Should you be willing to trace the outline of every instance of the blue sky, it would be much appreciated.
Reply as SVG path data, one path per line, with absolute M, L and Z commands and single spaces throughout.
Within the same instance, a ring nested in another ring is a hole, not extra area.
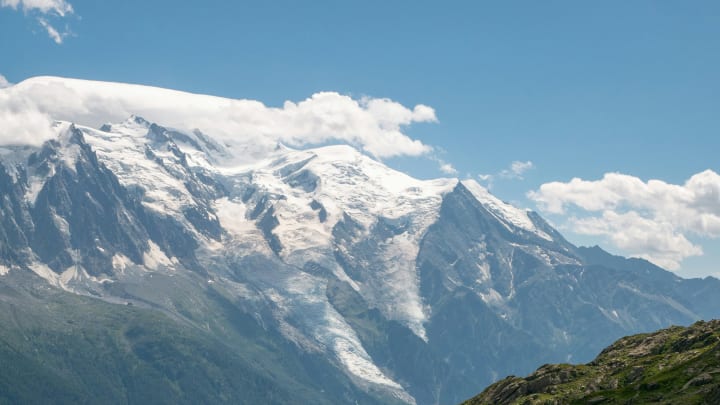
M 720 148 L 720 3 L 713 1 L 670 2 L 638 1 L 578 2 L 574 1 L 442 2 L 404 1 L 281 1 L 247 2 L 206 1 L 202 3 L 169 1 L 0 0 L 0 73 L 13 83 L 39 74 L 136 83 L 229 97 L 256 99 L 272 106 L 304 99 L 319 91 L 334 91 L 356 97 L 386 97 L 408 106 L 424 104 L 434 107 L 439 122 L 415 124 L 404 132 L 436 149 L 430 157 L 390 158 L 386 163 L 419 177 L 442 176 L 434 159 L 451 163 L 461 177 L 473 177 L 489 185 L 497 196 L 528 208 L 539 209 L 576 244 L 598 244 L 615 253 L 639 254 L 667 243 L 673 248 L 689 243 L 672 257 L 654 258 L 688 276 L 720 273 L 720 228 L 693 220 L 720 214 L 720 197 L 713 201 L 716 179 L 711 174 L 685 188 L 687 179 L 706 170 L 720 171 L 718 155 Z M 707 191 L 711 202 L 699 208 L 697 201 L 670 196 Z M 648 191 L 634 180 L 660 179 L 667 184 Z M 614 236 L 628 226 L 645 231 L 621 240 Z M 617 198 L 597 207 L 587 202 L 602 198 L 603 193 L 615 193 Z M 632 177 L 599 182 L 605 174 L 616 172 Z M 639 222 L 642 218 L 665 223 L 661 230 Z M 544 207 L 549 199 L 563 205 L 562 212 Z M 566 185 L 574 176 L 587 181 L 580 187 Z M 550 182 L 566 183 L 565 187 L 540 188 Z M 52 11 L 53 5 L 65 10 L 63 17 Z M 47 25 L 58 31 L 55 39 L 50 37 Z

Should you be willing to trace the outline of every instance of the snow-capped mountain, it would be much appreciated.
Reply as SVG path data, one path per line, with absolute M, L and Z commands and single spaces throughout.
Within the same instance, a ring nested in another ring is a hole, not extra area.
M 394 170 L 350 146 L 338 145 L 298 150 L 280 144 L 260 156 L 243 159 L 244 149 L 202 132 L 170 129 L 136 115 L 95 129 L 80 122 L 55 122 L 53 138 L 38 146 L 5 146 L 0 149 L 0 284 L 16 286 L 43 285 L 108 302 L 154 309 L 223 341 L 237 341 L 250 328 L 261 330 L 253 339 L 267 339 L 266 334 L 277 334 L 286 352 L 304 360 L 313 386 L 349 402 L 457 403 L 487 383 L 511 373 L 525 373 L 548 361 L 584 361 L 619 336 L 720 315 L 720 280 L 683 280 L 644 261 L 613 257 L 600 250 L 574 247 L 536 213 L 509 206 L 472 180 L 419 180 Z

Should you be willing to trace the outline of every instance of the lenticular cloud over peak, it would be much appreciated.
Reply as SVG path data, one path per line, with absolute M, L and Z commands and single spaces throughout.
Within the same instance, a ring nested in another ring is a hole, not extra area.
M 410 108 L 389 99 L 366 97 L 358 100 L 335 92 L 319 92 L 300 102 L 286 101 L 282 107 L 270 107 L 256 100 L 221 98 L 147 86 L 49 77 L 35 77 L 0 91 L 0 144 L 37 144 L 54 136 L 51 125 L 55 119 L 96 127 L 109 122 L 119 122 L 134 114 L 181 130 L 189 131 L 199 129 L 229 144 L 252 145 L 256 153 L 275 146 L 279 142 L 298 147 L 334 141 L 352 144 L 379 158 L 398 156 L 418 156 L 430 152 L 433 148 L 403 133 L 403 127 L 413 123 L 437 121 L 434 109 L 423 104 Z

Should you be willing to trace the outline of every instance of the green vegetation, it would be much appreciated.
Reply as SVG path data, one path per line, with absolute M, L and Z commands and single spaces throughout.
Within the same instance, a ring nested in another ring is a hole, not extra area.
M 649 334 L 643 334 L 622 338 L 606 349 L 593 361 L 585 365 L 545 365 L 526 378 L 511 376 L 490 386 L 479 395 L 465 402 L 464 405 L 489 404 L 638 404 L 651 403 L 674 404 L 720 404 L 720 319 L 707 322 L 700 321 L 687 328 L 673 327 Z
M 263 404 L 278 403 L 329 403 L 327 395 L 304 386 L 282 368 L 271 363 L 272 356 L 264 363 L 251 360 L 258 348 L 231 347 L 199 329 L 156 311 L 127 305 L 113 305 L 98 300 L 50 290 L 43 291 L 41 296 L 2 289 L 0 293 L 0 320 L 3 326 L 0 330 L 0 403 L 44 404 L 48 403 L 97 404 L 150 403 L 156 404 L 233 403 Z

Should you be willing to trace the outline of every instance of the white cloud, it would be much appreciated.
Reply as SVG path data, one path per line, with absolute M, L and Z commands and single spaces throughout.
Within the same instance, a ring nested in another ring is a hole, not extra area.
M 51 24 L 48 18 L 64 18 L 74 13 L 74 10 L 71 4 L 64 0 L 0 0 L 0 7 L 8 7 L 15 10 L 20 9 L 26 14 L 35 14 L 38 22 L 46 31 L 51 39 L 58 44 L 62 44 L 64 38 L 70 35 L 69 31 L 60 32 Z
M 439 167 L 440 171 L 446 174 L 451 175 L 456 175 L 458 172 L 450 163 L 442 162 Z
M 574 231 L 581 234 L 607 237 L 612 244 L 618 248 L 631 253 L 632 255 L 646 259 L 662 267 L 673 270 L 679 269 L 681 260 L 687 257 L 703 255 L 702 248 L 689 241 L 684 234 L 680 233 L 672 223 L 660 221 L 654 218 L 646 218 L 634 211 L 619 213 L 608 210 L 602 212 L 601 217 L 571 218 L 570 224 Z
M 43 14 L 49 14 L 53 13 L 61 17 L 74 13 L 73 6 L 64 0 L 0 0 L 0 6 L 5 7 L 9 7 L 15 9 L 21 8 L 24 12 L 37 11 Z
M 498 174 L 479 174 L 478 173 L 477 178 L 482 185 L 489 190 L 493 189 L 494 182 L 497 175 Z
M 435 149 L 433 154 L 431 154 L 428 158 L 438 164 L 438 170 L 444 174 L 452 176 L 457 176 L 458 172 L 454 166 L 438 156 L 439 154 L 443 154 L 446 152 L 441 149 Z M 434 117 L 434 112 L 432 116 Z M 433 117 L 433 122 L 435 120 Z M 417 107 L 414 109 L 417 110 Z
M 48 21 L 43 18 L 39 18 L 38 21 L 46 30 L 48 34 L 53 41 L 58 44 L 62 44 L 64 39 L 69 33 L 61 33 L 56 30 Z
M 714 238 L 720 237 L 720 175 L 710 169 L 691 177 L 682 185 L 670 184 L 660 180 L 643 181 L 637 177 L 616 173 L 606 173 L 601 180 L 589 181 L 575 178 L 566 183 L 554 182 L 543 184 L 538 190 L 528 193 L 528 197 L 535 201 L 543 212 L 563 214 L 569 209 L 578 209 L 589 216 L 570 218 L 569 225 L 572 230 L 581 234 L 604 236 L 616 247 L 670 269 L 677 269 L 684 258 L 703 254 L 701 247 L 689 241 L 690 236 Z
M 34 143 L 55 136 L 52 130 L 40 131 L 34 128 L 35 137 L 26 139 L 14 136 L 30 115 L 44 117 L 39 122 L 45 124 L 55 119 L 96 127 L 108 122 L 119 122 L 134 114 L 164 125 L 188 131 L 196 128 L 247 151 L 251 156 L 260 156 L 280 142 L 297 147 L 336 141 L 352 144 L 379 158 L 398 156 L 417 156 L 429 153 L 433 148 L 404 134 L 402 128 L 413 123 L 438 121 L 431 107 L 419 105 L 411 109 L 391 100 L 366 98 L 359 100 L 333 92 L 321 92 L 299 102 L 286 101 L 281 108 L 269 107 L 258 101 L 229 99 L 144 86 L 46 77 L 40 77 L 25 81 L 0 91 L 0 143 L 8 141 Z
M 498 174 L 502 177 L 512 179 L 523 179 L 522 175 L 526 172 L 534 167 L 533 163 L 530 161 L 523 162 L 521 161 L 513 161 L 508 169 L 503 170 Z
M 478 174 L 477 178 L 484 184 L 486 188 L 491 189 L 496 178 L 515 180 L 524 180 L 523 174 L 534 167 L 534 164 L 530 161 L 513 161 L 508 168 L 502 170 L 495 174 Z
M 23 144 L 38 145 L 55 134 L 52 128 L 53 120 L 48 116 L 38 111 L 35 105 L 26 101 L 25 99 L 13 97 L 12 87 L 3 76 L 0 76 L 0 145 L 4 145 L 11 144 L 16 145 Z
M 364 97 L 360 100 L 360 104 L 376 117 L 378 124 L 389 129 L 398 129 L 400 125 L 407 125 L 414 121 L 421 122 L 437 122 L 437 120 L 434 109 L 428 106 L 422 105 L 416 105 L 412 111 L 398 103 L 386 98 L 372 98 Z
M 2 97 L 0 97 L 0 114 L 0 145 L 39 145 L 44 141 L 56 135 L 52 128 L 52 120 L 46 115 L 33 110 L 24 110 L 16 111 L 6 110 L 4 105 Z

